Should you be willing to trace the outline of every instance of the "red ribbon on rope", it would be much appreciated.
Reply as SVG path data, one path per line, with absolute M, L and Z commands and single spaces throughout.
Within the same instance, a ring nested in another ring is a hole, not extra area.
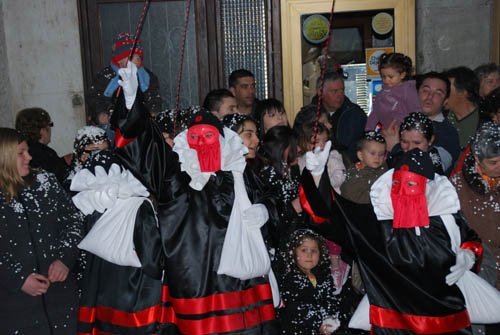
M 329 28 L 326 43 L 323 62 L 322 61 L 321 74 L 321 83 L 319 89 L 316 117 L 314 125 L 313 145 L 312 149 L 313 153 L 317 143 L 317 137 L 320 111 L 323 95 L 323 91 L 324 77 L 328 53 L 328 49 L 330 41 L 333 18 L 334 10 L 335 0 L 333 0 L 331 10 L 329 22 Z
M 176 102 L 174 116 L 174 120 L 173 137 L 177 136 L 176 135 L 176 121 L 178 112 L 180 92 L 182 75 L 183 63 L 185 47 L 186 38 L 187 32 L 187 28 L 189 20 L 189 14 L 190 10 L 191 0 L 188 0 L 187 3 L 185 20 L 181 51 L 180 61 L 180 65 L 178 75 L 178 82 L 176 96 Z
M 129 54 L 128 59 L 128 61 L 132 61 L 131 60 L 135 51 L 140 34 L 142 30 L 144 20 L 146 16 L 150 6 L 151 0 L 146 0 L 144 5 L 143 10 L 139 19 L 138 25 L 136 31 L 135 30 L 134 42 Z M 121 91 L 121 86 L 118 86 L 116 97 L 117 99 Z

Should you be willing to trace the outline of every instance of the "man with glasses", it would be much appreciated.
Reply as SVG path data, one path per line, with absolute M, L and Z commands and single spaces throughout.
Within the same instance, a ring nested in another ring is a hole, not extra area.
M 441 73 L 432 71 L 417 77 L 417 85 L 418 95 L 422 108 L 422 113 L 431 119 L 434 125 L 436 138 L 434 142 L 435 146 L 441 147 L 448 152 L 451 157 L 452 161 L 450 165 L 453 166 L 458 158 L 460 151 L 460 145 L 457 131 L 445 117 L 443 114 L 444 107 L 450 94 L 450 82 L 446 76 Z M 446 171 L 448 176 L 450 171 Z

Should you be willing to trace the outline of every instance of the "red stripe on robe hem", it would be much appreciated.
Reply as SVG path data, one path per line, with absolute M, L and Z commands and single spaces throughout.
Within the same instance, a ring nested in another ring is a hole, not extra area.
M 274 307 L 271 303 L 240 313 L 206 318 L 199 320 L 189 320 L 177 318 L 177 325 L 181 333 L 194 335 L 198 334 L 235 332 L 250 328 L 258 325 L 264 322 L 273 320 L 275 317 Z
M 304 190 L 302 184 L 300 184 L 299 189 L 299 196 L 301 204 L 303 208 L 312 218 L 314 222 L 320 224 L 325 222 L 329 219 L 328 218 L 324 218 L 316 215 L 315 214 L 310 205 Z
M 464 329 L 471 326 L 470 318 L 466 310 L 453 314 L 439 317 L 404 314 L 395 311 L 372 305 L 370 305 L 370 323 L 378 327 L 384 328 L 409 330 L 417 334 L 435 334 L 450 333 Z
M 166 323 L 175 323 L 176 317 L 172 306 L 163 307 L 159 304 L 138 312 L 130 313 L 103 306 L 97 306 L 92 308 L 88 307 L 80 307 L 79 309 L 78 318 L 79 322 L 89 323 L 93 323 L 98 320 L 118 326 L 127 327 L 139 327 L 148 325 L 155 322 Z M 168 302 L 169 298 L 169 294 L 168 287 L 163 286 L 162 291 L 162 302 Z M 93 334 L 98 330 L 93 329 Z
M 167 323 L 175 323 L 175 316 L 172 306 L 164 307 L 160 305 L 157 305 L 150 308 L 134 313 L 130 313 L 103 306 L 97 306 L 93 308 L 83 307 L 79 308 L 78 318 L 79 322 L 92 323 L 97 320 L 118 326 L 127 327 L 142 327 L 156 322 Z
M 246 290 L 226 293 L 214 294 L 206 297 L 186 299 L 178 299 L 171 297 L 168 299 L 172 302 L 174 309 L 177 314 L 189 314 L 187 315 L 203 314 L 215 311 L 242 308 L 256 303 L 260 301 L 272 299 L 272 292 L 269 284 L 261 284 Z

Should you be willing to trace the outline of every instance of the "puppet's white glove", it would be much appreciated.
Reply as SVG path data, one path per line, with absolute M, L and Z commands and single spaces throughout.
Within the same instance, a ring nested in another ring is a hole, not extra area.
M 449 286 L 453 285 L 463 276 L 465 272 L 471 269 L 475 262 L 475 254 L 471 250 L 465 249 L 460 248 L 457 252 L 456 257 L 456 264 L 450 268 L 451 273 L 446 276 L 446 282 Z
M 131 109 L 133 105 L 135 100 L 138 87 L 137 71 L 137 67 L 132 61 L 128 61 L 126 68 L 120 68 L 118 72 L 122 80 L 118 80 L 119 85 L 123 88 L 126 105 L 127 109 Z
M 259 228 L 263 225 L 268 221 L 269 217 L 268 211 L 265 205 L 261 204 L 253 204 L 247 209 L 243 213 L 242 218 L 243 222 L 247 227 L 252 228 Z
M 331 141 L 327 141 L 325 145 L 323 151 L 318 145 L 313 152 L 309 150 L 306 154 L 306 168 L 311 171 L 312 176 L 320 176 L 323 172 L 329 156 L 330 152 L 331 145 Z

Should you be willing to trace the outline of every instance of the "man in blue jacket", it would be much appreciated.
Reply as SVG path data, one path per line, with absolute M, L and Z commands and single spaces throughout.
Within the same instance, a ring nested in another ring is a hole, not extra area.
M 356 104 L 352 102 L 345 95 L 344 79 L 342 73 L 338 71 L 333 71 L 324 73 L 322 105 L 323 108 L 328 112 L 332 126 L 332 140 L 346 147 L 350 157 L 353 161 L 357 161 L 356 152 L 356 145 L 357 141 L 363 133 L 367 121 L 367 117 L 363 110 Z M 317 79 L 317 94 L 320 95 L 321 77 Z M 313 98 L 312 104 L 316 106 L 318 97 Z

